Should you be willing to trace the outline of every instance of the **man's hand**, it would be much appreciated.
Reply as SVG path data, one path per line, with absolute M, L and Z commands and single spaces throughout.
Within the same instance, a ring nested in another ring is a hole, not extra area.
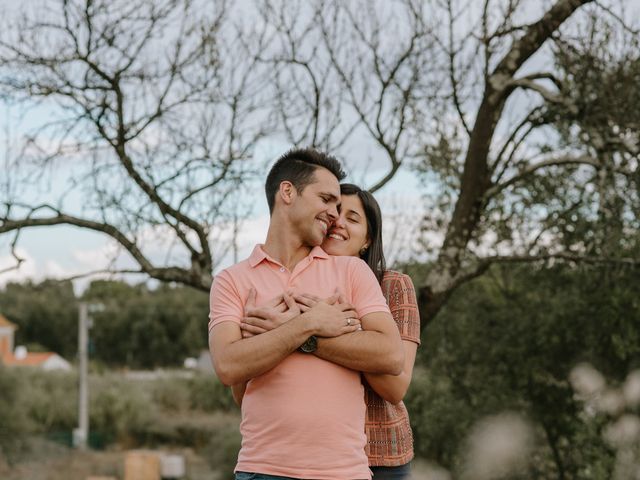
M 256 307 L 255 303 L 256 299 L 256 291 L 252 288 L 249 293 L 247 301 L 245 305 L 245 314 L 240 325 L 243 338 L 248 338 L 261 333 L 274 329 L 299 315 L 301 311 L 292 296 L 287 292 L 277 296 L 270 300 L 264 305 L 260 307 Z
M 251 289 L 245 307 L 245 316 L 242 320 L 241 326 L 243 338 L 248 338 L 271 330 L 304 313 L 305 321 L 312 325 L 316 335 L 322 337 L 334 337 L 361 329 L 360 322 L 353 306 L 343 300 L 339 292 L 324 300 L 310 294 L 292 295 L 286 292 L 270 300 L 263 306 L 255 307 L 256 291 Z
M 294 299 L 303 313 L 307 311 L 321 301 L 324 301 L 321 298 L 311 294 L 303 293 L 304 294 L 294 295 Z M 348 303 L 343 294 L 336 288 L 334 295 L 324 300 L 329 305 L 342 304 L 355 312 L 355 307 Z

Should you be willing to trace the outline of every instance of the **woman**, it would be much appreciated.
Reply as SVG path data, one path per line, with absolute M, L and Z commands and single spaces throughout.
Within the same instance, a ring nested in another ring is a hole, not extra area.
M 341 210 L 339 219 L 329 232 L 321 247 L 330 255 L 349 255 L 358 256 L 364 260 L 377 276 L 393 317 L 400 331 L 405 351 L 405 363 L 402 373 L 397 376 L 370 374 L 365 373 L 365 401 L 367 408 L 365 427 L 368 441 L 367 452 L 375 480 L 408 478 L 410 473 L 409 463 L 413 456 L 413 442 L 407 411 L 402 401 L 411 380 L 419 338 L 420 328 L 418 311 L 414 287 L 409 276 L 386 269 L 382 245 L 381 214 L 378 204 L 373 195 L 352 184 L 342 184 L 341 189 Z
M 366 262 L 378 278 L 393 317 L 399 328 L 405 351 L 405 363 L 402 373 L 397 376 L 364 373 L 365 401 L 367 408 L 365 428 L 368 440 L 366 449 L 375 480 L 410 478 L 409 463 L 413 457 L 413 441 L 407 411 L 402 401 L 411 380 L 417 347 L 420 343 L 419 333 L 420 329 L 418 311 L 414 288 L 411 280 L 407 275 L 386 269 L 382 245 L 381 214 L 377 201 L 371 194 L 352 184 L 341 184 L 341 212 L 336 224 L 330 229 L 321 247 L 330 255 L 358 256 Z M 282 298 L 276 298 L 267 307 L 282 315 L 291 310 Z M 318 299 L 305 295 L 294 295 L 302 310 L 311 307 Z M 265 331 L 243 323 L 243 336 L 250 336 Z M 244 385 L 233 386 L 234 399 L 240 405 L 244 391 Z M 249 303 L 253 304 L 255 296 L 251 294 Z

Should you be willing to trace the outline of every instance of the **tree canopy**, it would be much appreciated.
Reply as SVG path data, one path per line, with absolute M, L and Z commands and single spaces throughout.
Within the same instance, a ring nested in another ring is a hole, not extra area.
M 208 291 L 216 264 L 230 247 L 249 211 L 245 189 L 266 170 L 255 157 L 259 141 L 279 138 L 293 145 L 313 145 L 344 158 L 349 165 L 364 158 L 385 167 L 367 188 L 377 192 L 403 168 L 423 176 L 425 212 L 416 257 L 436 260 L 418 287 L 425 324 L 436 315 L 456 288 L 483 273 L 495 262 L 573 262 L 637 264 L 637 255 L 621 257 L 615 248 L 617 238 L 637 253 L 638 211 L 638 115 L 634 107 L 640 84 L 638 30 L 623 1 L 557 0 L 544 5 L 530 0 L 441 1 L 341 2 L 336 0 L 215 3 L 186 0 L 108 2 L 44 0 L 37 11 L 26 6 L 6 12 L 0 40 L 0 94 L 5 101 L 45 109 L 50 117 L 16 140 L 20 147 L 9 151 L 0 207 L 0 235 L 7 237 L 19 267 L 19 232 L 32 228 L 67 224 L 105 234 L 132 258 L 136 267 L 127 271 Z M 152 255 L 149 239 L 166 238 L 166 255 Z M 60 193 L 49 199 L 46 193 L 52 181 Z

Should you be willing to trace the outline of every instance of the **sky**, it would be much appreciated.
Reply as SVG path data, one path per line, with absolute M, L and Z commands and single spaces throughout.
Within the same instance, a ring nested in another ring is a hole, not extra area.
M 0 288 L 8 282 L 31 280 L 39 281 L 45 278 L 69 278 L 80 274 L 105 268 L 114 256 L 118 256 L 118 268 L 136 268 L 136 264 L 126 253 L 117 255 L 121 250 L 113 240 L 103 234 L 72 226 L 54 226 L 25 229 L 20 235 L 17 253 L 25 260 L 19 269 L 0 273 Z M 385 218 L 384 229 L 385 238 L 391 238 L 396 227 L 394 223 L 395 213 L 399 204 L 412 205 L 418 221 L 418 208 L 421 192 L 416 177 L 406 170 L 401 170 L 393 180 L 376 194 L 381 204 Z M 261 184 L 254 194 L 252 214 L 243 222 L 238 239 L 238 258 L 242 259 L 248 256 L 255 244 L 264 242 L 268 226 L 269 214 Z M 256 161 L 260 164 L 269 164 L 293 145 L 270 138 L 264 141 L 256 151 Z M 346 181 L 367 185 L 367 180 L 382 176 L 382 168 L 366 168 L 372 165 L 360 165 L 352 159 L 353 173 Z M 2 235 L 0 239 L 0 271 L 16 263 L 10 254 L 10 244 L 14 235 Z M 149 238 L 146 251 L 150 258 L 161 260 L 166 256 L 169 246 L 166 242 L 158 241 Z M 96 275 L 91 277 L 74 279 L 74 285 L 78 293 L 84 290 L 92 278 L 102 278 L 106 275 Z M 230 251 L 226 256 L 217 262 L 216 271 L 231 265 L 235 259 Z M 53 199 L 59 195 L 59 186 L 53 181 L 47 196 Z M 6 145 L 7 128 L 0 128 L 0 145 Z M 141 275 L 124 276 L 129 281 L 138 282 L 146 279 Z M 56 176 L 62 180 L 65 176 L 65 165 L 59 167 Z M 31 113 L 35 116 L 45 116 L 49 113 L 42 109 Z M 18 128 L 28 130 L 32 125 L 28 119 Z M 13 129 L 19 124 L 14 122 Z
M 113 257 L 117 247 L 106 236 L 74 227 L 60 226 L 28 229 L 21 233 L 18 252 L 25 260 L 20 269 L 0 274 L 0 287 L 10 281 L 39 280 L 49 277 L 63 278 L 106 267 L 109 258 Z M 400 170 L 393 180 L 376 194 L 383 210 L 385 239 L 392 259 L 403 249 L 392 243 L 398 242 L 395 232 L 407 228 L 406 224 L 413 222 L 412 229 L 425 212 L 421 198 L 425 187 L 411 170 L 405 168 Z M 54 112 L 45 108 L 23 111 L 0 100 L 0 165 L 5 164 L 16 151 L 15 139 Z M 261 188 L 256 189 L 253 213 L 243 224 L 238 242 L 238 258 L 246 258 L 255 244 L 264 240 L 268 224 L 268 212 Z M 381 176 L 386 164 L 366 164 L 369 158 L 376 158 L 375 152 L 360 152 L 356 149 L 357 155 L 348 160 L 354 174 L 345 180 L 366 186 Z M 276 138 L 271 138 L 262 142 L 256 149 L 255 160 L 261 164 L 268 164 L 289 148 L 290 144 Z M 0 240 L 0 272 L 14 263 L 10 255 L 11 235 L 1 235 Z M 168 248 L 168 243 L 149 238 L 150 257 L 160 259 L 165 256 Z M 123 268 L 134 268 L 135 264 L 125 255 L 120 257 L 117 265 Z M 216 269 L 224 268 L 233 262 L 233 256 L 229 254 L 218 262 Z M 46 195 L 53 199 L 59 194 L 60 186 L 54 181 Z M 89 280 L 85 278 L 75 281 L 77 291 L 82 291 Z M 65 177 L 65 168 L 73 168 L 62 165 L 56 173 L 59 178 Z M 1 177 L 9 172 L 4 167 L 0 172 L 0 188 L 3 184 Z M 144 279 L 138 276 L 129 278 L 133 281 Z M 630 2 L 638 7 L 640 2 Z

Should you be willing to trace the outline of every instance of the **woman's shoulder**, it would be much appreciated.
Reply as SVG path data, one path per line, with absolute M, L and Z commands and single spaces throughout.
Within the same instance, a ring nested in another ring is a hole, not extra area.
M 407 291 L 410 290 L 415 290 L 413 282 L 410 276 L 404 273 L 398 271 L 392 270 L 385 270 L 384 274 L 382 279 L 381 286 L 384 290 L 388 290 L 392 291 L 397 290 Z
M 395 280 L 406 281 L 413 283 L 412 282 L 411 278 L 406 274 L 398 271 L 392 270 L 385 270 L 383 277 L 383 281 L 391 281 Z

